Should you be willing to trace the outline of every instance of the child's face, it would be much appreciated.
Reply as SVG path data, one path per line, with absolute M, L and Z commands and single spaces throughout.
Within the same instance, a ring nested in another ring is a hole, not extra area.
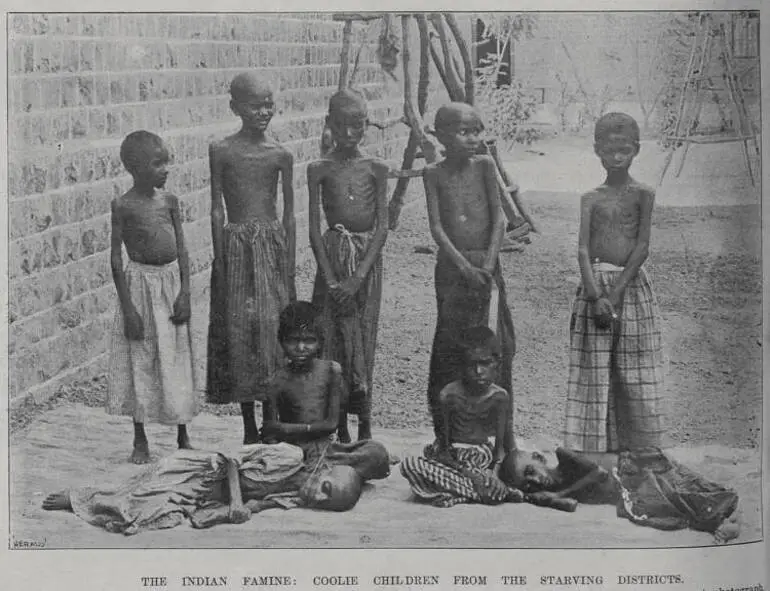
M 235 99 L 231 100 L 231 108 L 236 115 L 242 119 L 244 126 L 255 131 L 264 132 L 267 128 L 274 114 L 274 102 L 272 93 L 267 91 L 247 93 Z
M 465 361 L 464 376 L 466 384 L 478 391 L 483 391 L 489 388 L 495 382 L 498 365 L 498 361 L 495 355 L 487 348 L 476 348 L 468 351 L 465 356 Z
M 455 125 L 447 129 L 441 130 L 437 130 L 437 136 L 439 140 L 445 148 L 448 155 L 470 157 L 476 154 L 480 145 L 484 128 L 478 117 L 471 113 L 463 113 Z
M 367 123 L 367 114 L 356 109 L 343 109 L 329 114 L 327 122 L 331 132 L 334 143 L 339 147 L 345 149 L 353 148 L 361 142 L 366 131 Z
M 595 152 L 600 159 L 604 168 L 609 172 L 627 170 L 638 153 L 639 149 L 638 143 L 633 140 L 626 135 L 614 133 L 609 134 L 600 141 L 595 143 Z
M 317 356 L 320 345 L 318 336 L 313 330 L 306 329 L 289 332 L 281 343 L 283 350 L 291 363 L 301 365 L 308 363 Z
M 165 146 L 150 145 L 146 147 L 142 152 L 141 156 L 133 173 L 135 177 L 143 180 L 155 188 L 162 188 L 166 183 L 168 176 L 168 168 L 170 156 Z
M 545 457 L 538 452 L 526 452 L 521 451 L 516 452 L 514 472 L 515 472 L 515 486 L 525 493 L 531 493 L 540 491 L 549 490 L 554 484 L 550 471 L 547 466 Z

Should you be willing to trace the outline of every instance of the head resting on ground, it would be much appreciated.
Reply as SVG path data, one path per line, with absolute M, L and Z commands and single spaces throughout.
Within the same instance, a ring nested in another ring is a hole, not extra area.
M 147 164 L 156 152 L 167 152 L 165 145 L 160 137 L 153 133 L 143 130 L 139 130 L 128 134 L 123 141 L 120 148 L 120 159 L 127 171 L 133 175 L 142 165 Z
M 622 135 L 638 146 L 640 139 L 640 132 L 638 124 L 634 118 L 624 113 L 616 112 L 611 112 L 605 114 L 600 117 L 595 126 L 594 137 L 594 141 L 597 145 L 603 142 L 611 135 Z
M 507 485 L 527 493 L 549 490 L 554 484 L 552 470 L 548 467 L 545 456 L 537 451 L 528 451 L 517 449 L 510 452 L 504 459 L 500 469 L 500 479 Z
M 300 496 L 308 507 L 330 511 L 341 512 L 350 510 L 356 505 L 361 495 L 363 482 L 360 476 L 353 467 L 342 465 L 332 465 L 322 462 L 320 466 L 314 471 L 300 489 Z

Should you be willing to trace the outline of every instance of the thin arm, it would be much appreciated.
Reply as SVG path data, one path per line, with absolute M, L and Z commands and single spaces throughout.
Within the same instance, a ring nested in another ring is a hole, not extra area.
M 387 185 L 388 167 L 383 162 L 375 161 L 372 166 L 375 177 L 376 191 L 377 226 L 372 240 L 364 256 L 354 274 L 355 277 L 362 281 L 366 278 L 373 265 L 378 258 L 386 242 L 389 228 L 388 217 L 388 206 Z
M 286 152 L 281 164 L 282 191 L 284 200 L 283 215 L 282 221 L 286 236 L 288 248 L 288 257 L 290 296 L 292 300 L 296 299 L 295 272 L 296 274 L 296 223 L 294 211 L 295 198 L 294 197 L 293 174 L 294 159 L 292 153 Z
M 646 260 L 649 254 L 649 248 L 651 235 L 652 217 L 655 195 L 654 191 L 650 191 L 644 190 L 641 196 L 639 225 L 636 244 L 629 257 L 623 270 L 613 286 L 610 297 L 617 298 L 622 294 L 629 282 L 635 278 L 639 270 Z
M 210 144 L 209 149 L 211 204 L 211 227 L 213 252 L 215 261 L 222 261 L 224 257 L 224 228 L 225 214 L 222 196 L 222 175 L 224 167 L 220 155 L 217 153 L 216 144 Z
M 578 262 L 580 270 L 586 299 L 590 301 L 596 300 L 602 295 L 593 273 L 590 257 L 590 247 L 591 219 L 593 203 L 591 195 L 583 195 L 581 198 L 581 206 L 579 232 L 578 257 Z
M 190 294 L 190 276 L 189 257 L 184 237 L 178 198 L 172 195 L 168 196 L 172 222 L 175 233 L 181 287 L 180 291 L 187 294 Z
M 111 205 L 111 268 L 113 279 L 115 284 L 122 313 L 125 314 L 133 305 L 131 301 L 125 277 L 122 260 L 123 228 L 122 220 L 118 206 L 114 200 Z
M 316 162 L 309 165 L 307 169 L 308 187 L 308 194 L 309 238 L 310 244 L 318 265 L 327 284 L 327 285 L 335 284 L 338 280 L 332 269 L 323 241 L 321 231 L 321 210 L 319 186 L 321 181 L 321 170 L 322 163 Z
M 436 176 L 437 172 L 435 168 L 426 168 L 423 178 L 427 203 L 429 224 L 432 235 L 439 248 L 444 254 L 448 256 L 455 266 L 459 269 L 467 268 L 470 264 L 468 260 L 464 257 L 451 241 L 443 228 L 440 217 L 439 200 L 437 182 Z

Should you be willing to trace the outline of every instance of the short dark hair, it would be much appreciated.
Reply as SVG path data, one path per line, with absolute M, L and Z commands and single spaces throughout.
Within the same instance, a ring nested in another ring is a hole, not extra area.
M 319 323 L 319 316 L 315 307 L 310 302 L 304 301 L 296 301 L 285 307 L 280 314 L 279 318 L 278 341 L 282 342 L 293 332 L 305 330 L 309 330 L 315 333 L 320 340 L 322 336 L 322 332 Z
M 362 93 L 353 89 L 347 88 L 334 93 L 329 100 L 328 115 L 351 108 L 360 110 L 363 116 L 367 116 L 368 109 L 366 100 Z
M 501 357 L 501 348 L 500 341 L 492 330 L 485 326 L 475 326 L 462 330 L 457 337 L 457 343 L 458 351 L 461 355 L 464 362 L 469 352 L 479 348 L 488 349 L 495 358 Z
M 144 130 L 140 130 L 128 134 L 123 141 L 120 148 L 120 157 L 121 161 L 128 172 L 133 174 L 142 161 L 147 158 L 147 150 L 150 148 L 160 148 L 164 147 L 164 143 L 158 135 Z
M 635 119 L 629 115 L 619 112 L 610 112 L 600 117 L 595 126 L 594 139 L 596 143 L 603 141 L 610 134 L 622 134 L 632 141 L 638 144 L 640 139 L 640 131 L 639 126 Z

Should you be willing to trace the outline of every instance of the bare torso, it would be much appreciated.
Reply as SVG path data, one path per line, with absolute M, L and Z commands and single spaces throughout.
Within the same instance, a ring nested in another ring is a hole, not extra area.
M 592 262 L 597 259 L 623 267 L 636 246 L 641 216 L 641 204 L 644 194 L 652 194 L 653 190 L 633 180 L 629 182 L 621 187 L 602 185 L 587 195 L 590 201 L 590 233 L 589 254 Z
M 339 224 L 352 232 L 369 232 L 377 226 L 377 200 L 378 192 L 376 168 L 387 166 L 377 158 L 364 157 L 350 160 L 342 160 L 328 157 L 312 164 L 315 169 L 315 174 L 321 187 L 321 201 L 329 228 Z
M 315 359 L 313 363 L 312 369 L 306 373 L 297 373 L 288 368 L 281 369 L 275 376 L 276 407 L 279 419 L 282 423 L 303 423 L 308 424 L 325 420 L 327 416 L 331 393 L 329 391 L 332 386 L 332 361 Z
M 483 163 L 479 157 L 471 157 L 461 170 L 452 169 L 445 165 L 446 161 L 439 163 L 428 173 L 434 175 L 438 194 L 438 202 L 441 225 L 450 240 L 458 250 L 486 250 L 489 246 L 493 221 L 490 202 L 485 181 Z
M 281 170 L 291 156 L 282 146 L 270 140 L 255 142 L 240 134 L 235 134 L 213 145 L 212 149 L 221 167 L 221 183 L 228 221 L 232 223 L 244 223 L 256 220 L 272 221 L 277 219 L 276 202 L 278 181 Z
M 114 210 L 120 218 L 122 229 L 121 233 L 128 256 L 133 261 L 144 264 L 155 265 L 164 265 L 175 261 L 178 257 L 177 244 L 172 218 L 173 196 L 165 193 L 157 193 L 153 198 L 137 194 L 132 190 L 116 200 Z
M 440 394 L 442 404 L 448 411 L 450 422 L 449 426 L 451 442 L 478 445 L 488 442 L 490 438 L 495 437 L 499 418 L 506 413 L 508 396 L 505 390 L 493 384 L 486 393 L 480 396 L 469 396 L 460 380 L 447 384 Z

